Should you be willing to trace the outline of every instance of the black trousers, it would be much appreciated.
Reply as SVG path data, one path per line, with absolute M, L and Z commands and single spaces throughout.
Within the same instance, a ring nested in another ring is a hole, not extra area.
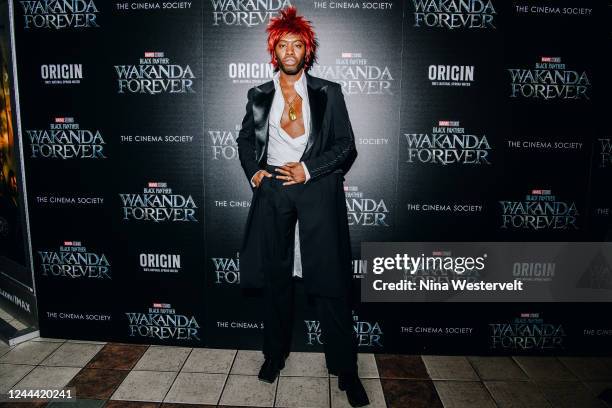
M 301 231 L 303 225 L 311 228 L 309 215 L 310 211 L 300 206 L 300 196 L 305 190 L 305 184 L 282 186 L 283 180 L 264 177 L 258 194 L 265 195 L 266 209 L 262 213 L 265 218 L 265 228 L 263 249 L 266 266 L 264 293 L 265 298 L 264 337 L 263 353 L 268 358 L 282 358 L 289 353 L 293 328 L 294 290 L 293 266 L 295 226 L 298 219 Z M 349 285 L 335 297 L 309 295 L 308 299 L 314 306 L 320 325 L 327 367 L 331 374 L 346 372 L 357 372 L 356 340 L 353 331 L 349 294 Z M 267 170 L 276 176 L 275 166 L 268 166 Z

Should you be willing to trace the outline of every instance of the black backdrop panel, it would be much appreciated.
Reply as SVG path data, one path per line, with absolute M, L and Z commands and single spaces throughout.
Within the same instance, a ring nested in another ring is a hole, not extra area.
M 261 297 L 240 291 L 240 245 L 251 198 L 249 184 L 239 164 L 236 142 L 249 88 L 273 78 L 266 47 L 265 25 L 283 6 L 294 5 L 314 24 L 320 43 L 318 62 L 309 73 L 341 84 L 355 134 L 359 157 L 344 181 L 354 260 L 354 290 L 357 295 L 364 265 L 359 256 L 362 241 L 609 241 L 612 206 L 609 185 L 612 168 L 610 134 L 601 121 L 610 80 L 597 49 L 606 49 L 605 5 L 578 1 L 508 2 L 361 1 L 353 2 L 299 0 L 249 2 L 93 1 L 72 20 L 63 20 L 44 8 L 34 10 L 40 16 L 28 17 L 21 3 L 14 5 L 26 169 L 42 335 L 132 342 L 219 347 L 260 348 L 262 326 Z M 352 313 L 361 351 L 413 353 L 530 354 L 583 354 L 604 352 L 612 330 L 600 317 L 607 304 L 391 304 L 357 303 Z M 321 350 L 319 323 L 298 281 L 293 339 L 295 350 Z M 521 208 L 534 201 L 555 201 L 567 211 L 549 215 L 557 224 L 531 226 Z M 61 20 L 63 27 L 43 27 Z

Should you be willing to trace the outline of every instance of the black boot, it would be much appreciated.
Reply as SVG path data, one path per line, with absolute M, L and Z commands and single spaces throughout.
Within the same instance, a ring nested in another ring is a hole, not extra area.
M 352 373 L 341 373 L 338 377 L 338 385 L 340 390 L 345 391 L 350 405 L 353 407 L 362 407 L 369 404 L 370 402 L 363 386 L 356 372 Z
M 258 376 L 259 380 L 269 383 L 273 383 L 280 372 L 285 366 L 285 360 L 287 355 L 286 353 L 282 359 L 272 358 L 266 358 L 260 369 Z

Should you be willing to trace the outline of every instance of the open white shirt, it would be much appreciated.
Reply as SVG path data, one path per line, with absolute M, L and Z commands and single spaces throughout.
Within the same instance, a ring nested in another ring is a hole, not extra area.
M 292 137 L 281 127 L 281 119 L 285 106 L 285 102 L 279 80 L 280 72 L 276 72 L 273 78 L 275 88 L 275 92 L 268 120 L 268 132 L 267 165 L 280 166 L 290 162 L 295 162 L 299 161 L 304 152 L 310 133 L 310 112 L 306 77 L 303 70 L 300 77 L 294 84 L 294 88 L 299 96 L 302 98 L 302 114 L 305 132 L 302 136 Z M 302 271 L 300 247 L 299 242 L 299 222 L 296 222 L 295 233 L 295 238 L 293 276 L 297 276 L 302 277 Z M 306 183 L 310 178 L 306 165 L 302 162 L 306 179 Z M 250 183 L 254 186 L 252 179 Z

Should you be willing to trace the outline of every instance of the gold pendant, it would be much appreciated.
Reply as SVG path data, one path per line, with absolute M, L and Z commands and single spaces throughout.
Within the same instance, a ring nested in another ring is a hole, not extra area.
M 293 107 L 290 107 L 288 113 L 289 119 L 292 121 L 294 121 L 298 118 L 297 117 L 296 113 Z

